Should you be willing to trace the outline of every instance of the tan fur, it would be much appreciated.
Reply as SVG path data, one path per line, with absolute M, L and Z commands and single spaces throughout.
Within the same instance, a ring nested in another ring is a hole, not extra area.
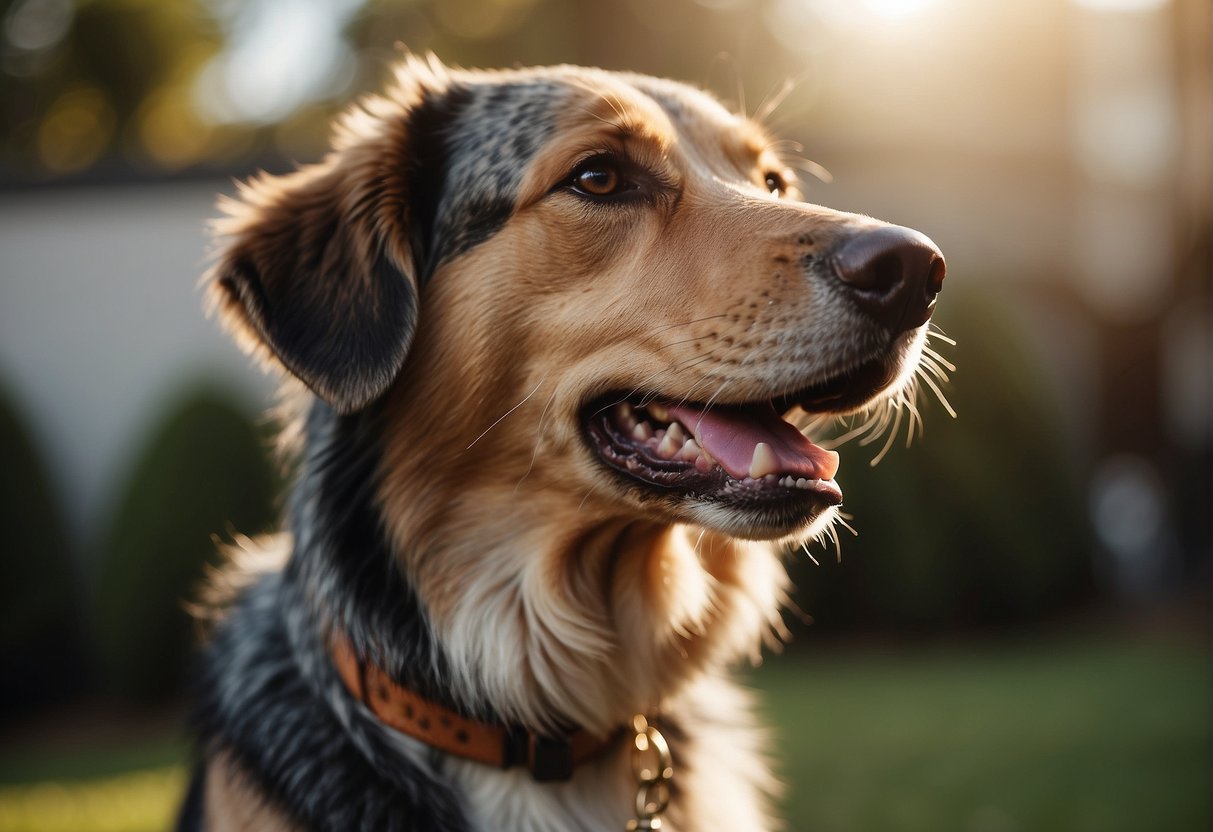
M 582 442 L 578 408 L 608 390 L 659 390 L 666 398 L 725 403 L 772 397 L 806 386 L 827 364 L 845 362 L 850 341 L 834 309 L 816 295 L 794 260 L 805 251 L 825 251 L 842 232 L 874 224 L 870 219 L 773 197 L 762 184 L 766 169 L 794 179 L 759 126 L 727 111 L 706 94 L 670 82 L 567 67 L 495 74 L 458 72 L 413 60 L 400 73 L 399 90 L 344 121 L 336 151 L 319 166 L 278 183 L 254 182 L 223 228 L 236 250 L 260 245 L 266 218 L 301 191 L 331 214 L 398 168 L 409 139 L 395 131 L 421 85 L 439 89 L 454 76 L 477 82 L 533 76 L 564 79 L 572 91 L 557 128 L 528 166 L 513 215 L 488 241 L 443 264 L 421 293 L 419 324 L 404 370 L 385 393 L 389 427 L 379 497 L 403 571 L 419 594 L 462 685 L 491 701 L 503 717 L 540 730 L 564 722 L 607 733 L 636 713 L 677 712 L 693 729 L 679 765 L 679 795 L 665 826 L 680 831 L 767 827 L 770 778 L 744 695 L 726 680 L 725 668 L 739 658 L 757 659 L 763 641 L 777 641 L 788 578 L 770 543 L 747 541 L 726 512 L 678 513 L 646 502 L 612 482 Z M 452 759 L 444 767 L 462 786 L 484 828 L 618 829 L 629 815 L 633 786 L 622 756 L 586 765 L 567 785 L 536 785 L 522 772 L 503 772 Z M 677 201 L 652 211 L 589 214 L 572 197 L 550 196 L 552 185 L 588 150 L 623 148 L 679 186 Z M 374 229 L 407 274 L 407 240 L 383 210 L 343 231 L 356 249 Z M 234 822 L 253 817 L 242 792 L 224 779 L 210 802 Z M 260 345 L 257 324 L 229 303 L 229 321 Z M 680 102 L 674 116 L 644 89 Z M 834 518 L 829 512 L 797 536 L 811 536 Z

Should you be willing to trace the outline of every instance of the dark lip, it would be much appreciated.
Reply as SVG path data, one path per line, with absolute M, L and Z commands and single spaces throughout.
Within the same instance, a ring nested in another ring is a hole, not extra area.
M 878 397 L 897 377 L 900 371 L 899 362 L 877 356 L 819 382 L 790 394 L 773 398 L 772 403 L 780 414 L 786 413 L 794 407 L 798 406 L 807 413 L 822 414 L 842 414 L 852 412 Z

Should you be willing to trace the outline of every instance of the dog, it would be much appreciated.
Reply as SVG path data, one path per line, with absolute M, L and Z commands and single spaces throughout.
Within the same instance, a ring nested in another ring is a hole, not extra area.
M 762 127 L 699 90 L 670 80 L 567 66 L 487 72 L 448 68 L 431 56 L 403 59 L 389 92 L 363 100 L 337 123 L 329 155 L 283 176 L 257 175 L 223 205 L 215 260 L 203 286 L 227 329 L 286 380 L 284 446 L 295 471 L 281 535 L 236 543 L 227 604 L 209 633 L 198 689 L 199 760 L 178 825 L 180 829 L 469 830 L 772 829 L 775 785 L 747 694 L 728 678 L 731 665 L 781 640 L 788 582 L 779 547 L 828 534 L 839 513 L 838 454 L 813 443 L 794 423 L 903 403 L 923 357 L 930 315 L 946 274 L 941 252 L 920 232 L 803 202 L 792 168 Z

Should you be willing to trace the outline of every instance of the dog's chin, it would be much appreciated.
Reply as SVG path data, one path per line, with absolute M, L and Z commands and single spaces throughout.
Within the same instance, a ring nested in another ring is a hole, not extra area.
M 917 356 L 911 341 L 904 348 L 869 359 L 791 393 L 752 401 L 705 404 L 691 403 L 657 391 L 627 394 L 616 392 L 597 397 L 582 407 L 581 422 L 590 452 L 627 499 L 643 511 L 677 522 L 693 523 L 735 537 L 758 540 L 799 539 L 812 536 L 831 523 L 844 495 L 835 478 L 839 455 L 816 445 L 787 419 L 793 411 L 816 415 L 852 413 L 899 389 Z

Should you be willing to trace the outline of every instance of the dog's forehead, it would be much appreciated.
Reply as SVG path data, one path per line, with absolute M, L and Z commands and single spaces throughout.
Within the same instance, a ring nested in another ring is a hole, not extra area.
M 445 129 L 445 173 L 435 216 L 436 262 L 448 260 L 484 241 L 503 225 L 513 211 L 529 164 L 549 142 L 560 141 L 560 127 L 578 118 L 601 120 L 606 127 L 641 124 L 666 138 L 671 145 L 694 146 L 739 165 L 738 160 L 756 157 L 764 145 L 759 129 L 747 120 L 731 113 L 711 95 L 682 83 L 647 76 L 568 67 L 541 70 L 455 75 L 451 86 L 444 90 L 442 107 L 450 112 Z

